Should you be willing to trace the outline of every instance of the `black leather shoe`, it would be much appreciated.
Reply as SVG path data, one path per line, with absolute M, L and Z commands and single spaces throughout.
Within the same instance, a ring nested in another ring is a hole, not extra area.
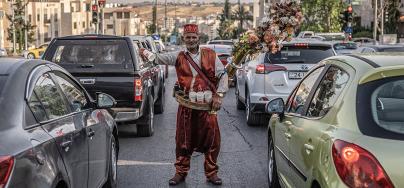
M 222 179 L 220 178 L 216 175 L 213 176 L 207 179 L 207 181 L 213 184 L 214 185 L 222 185 Z
M 174 177 L 169 180 L 169 185 L 174 186 L 179 184 L 184 181 L 185 181 L 185 177 L 179 174 L 175 174 Z

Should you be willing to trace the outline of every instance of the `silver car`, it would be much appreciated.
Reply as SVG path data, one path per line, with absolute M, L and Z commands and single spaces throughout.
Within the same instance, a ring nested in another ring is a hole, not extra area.
M 315 64 L 326 58 L 336 54 L 331 43 L 327 43 L 319 41 L 307 40 L 295 40 L 291 42 L 284 43 L 284 47 L 277 54 L 265 53 L 261 53 L 255 56 L 247 56 L 245 59 L 246 63 L 236 73 L 236 96 L 237 109 L 246 109 L 246 119 L 248 125 L 258 125 L 266 123 L 269 118 L 265 113 L 265 105 L 269 100 L 282 97 L 285 101 L 294 87 Z
M 0 57 L 6 57 L 8 55 L 6 49 L 4 48 L 0 48 Z

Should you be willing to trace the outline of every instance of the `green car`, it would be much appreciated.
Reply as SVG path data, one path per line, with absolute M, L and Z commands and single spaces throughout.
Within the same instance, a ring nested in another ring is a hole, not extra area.
M 266 112 L 272 114 L 268 127 L 268 178 L 270 187 L 367 187 L 377 188 L 404 187 L 404 53 L 399 54 L 384 54 L 335 56 L 324 60 L 304 77 L 292 92 L 285 104 L 281 98 L 270 101 L 266 106 Z

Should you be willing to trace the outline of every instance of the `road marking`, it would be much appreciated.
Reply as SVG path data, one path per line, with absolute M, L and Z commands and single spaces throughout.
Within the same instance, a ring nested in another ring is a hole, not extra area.
M 154 162 L 140 161 L 124 160 L 119 160 L 118 162 L 118 166 L 126 166 L 143 165 L 158 165 L 156 166 L 161 165 L 173 165 L 173 163 L 161 162 Z

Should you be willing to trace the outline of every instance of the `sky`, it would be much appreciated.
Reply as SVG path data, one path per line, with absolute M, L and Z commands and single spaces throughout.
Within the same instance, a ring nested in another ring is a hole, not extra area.
M 153 0 L 107 0 L 108 3 L 132 3 L 145 2 L 153 2 Z M 224 2 L 224 0 L 167 0 L 167 2 L 190 2 L 188 1 L 197 2 Z M 243 3 L 246 3 L 253 2 L 253 0 L 240 0 L 242 4 Z M 165 2 L 165 0 L 156 0 L 160 3 Z M 230 0 L 230 2 L 237 2 L 237 0 Z

